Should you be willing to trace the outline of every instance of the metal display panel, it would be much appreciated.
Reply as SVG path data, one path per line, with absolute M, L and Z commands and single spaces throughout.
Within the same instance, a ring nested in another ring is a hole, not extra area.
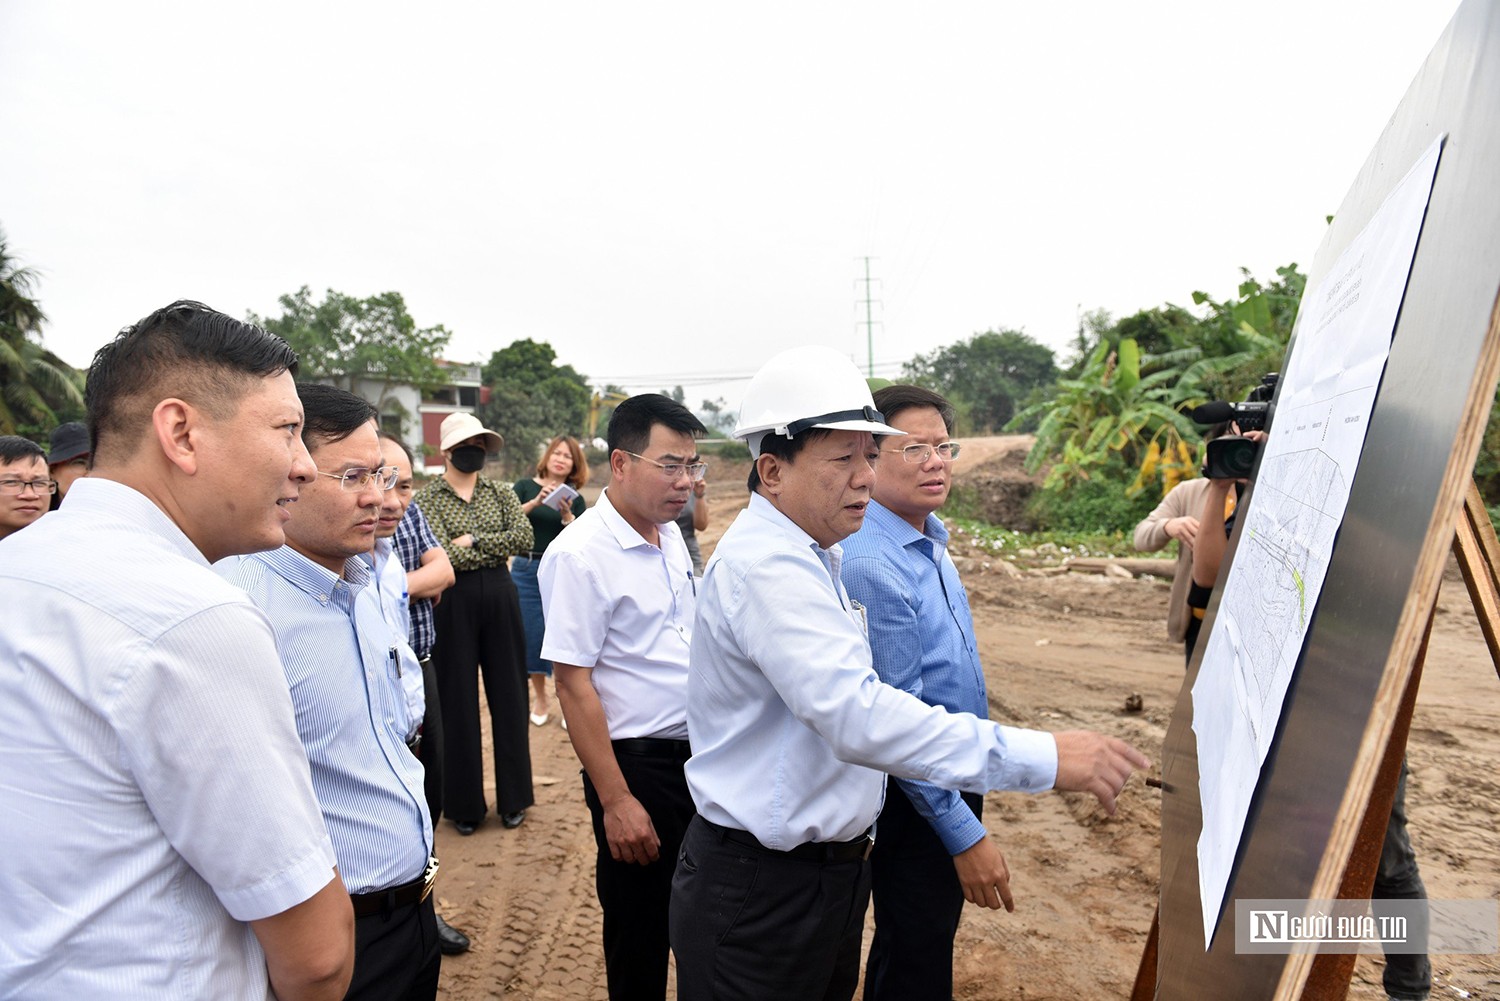
M 1270 754 L 1261 771 L 1213 944 L 1205 951 L 1196 851 L 1201 822 L 1191 692 L 1217 609 L 1216 595 L 1176 706 L 1163 751 L 1162 864 L 1154 996 L 1164 1000 L 1342 997 L 1347 984 L 1318 973 L 1311 955 L 1240 955 L 1235 952 L 1233 899 L 1328 899 L 1364 884 L 1369 860 L 1355 856 L 1361 828 L 1383 832 L 1394 780 L 1390 762 L 1398 762 L 1424 640 L 1500 371 L 1500 0 L 1466 0 L 1427 59 L 1347 194 L 1309 271 L 1308 289 L 1315 288 L 1415 161 L 1440 136 L 1447 135 L 1345 517 Z M 1500 688 L 1486 689 L 1480 674 L 1475 697 L 1500 699 Z M 1338 115 L 1336 106 L 1305 113 Z M 1225 562 L 1237 546 L 1240 519 Z

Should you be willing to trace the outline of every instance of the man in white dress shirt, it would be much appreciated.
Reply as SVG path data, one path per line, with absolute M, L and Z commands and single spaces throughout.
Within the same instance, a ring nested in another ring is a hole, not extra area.
M 314 473 L 298 433 L 304 415 L 291 378 L 297 357 L 281 338 L 195 303 L 182 300 L 130 326 L 96 354 L 86 383 L 94 466 L 70 491 L 68 505 L 0 545 L 0 585 L 7 602 L 0 645 L 0 813 L 0 996 L 13 997 L 171 999 L 338 999 L 351 981 L 353 916 L 313 790 L 270 625 L 245 596 L 208 569 L 212 560 L 281 546 L 288 508 Z
M 623 401 L 612 414 L 608 430 L 611 480 L 599 501 L 568 525 L 546 549 L 538 575 L 547 626 L 541 656 L 553 662 L 559 698 L 573 745 L 583 765 L 583 786 L 596 837 L 596 888 L 603 912 L 603 938 L 609 994 L 616 1001 L 665 998 L 668 972 L 668 908 L 677 849 L 694 809 L 681 769 L 689 753 L 686 718 L 687 666 L 696 591 L 691 560 L 675 522 L 703 471 L 695 441 L 706 429 L 685 407 L 660 394 L 645 394 Z
M 720 540 L 700 589 L 689 671 L 688 723 L 693 752 L 685 771 L 697 812 L 684 839 L 673 883 L 670 929 L 681 1001 L 773 998 L 830 1001 L 851 998 L 858 981 L 860 940 L 869 893 L 868 855 L 888 773 L 967 791 L 1060 789 L 1093 792 L 1109 811 L 1131 770 L 1147 766 L 1145 757 L 1118 739 L 1085 732 L 1051 734 L 1008 727 L 929 705 L 880 681 L 873 669 L 862 608 L 849 600 L 840 580 L 841 540 L 860 528 L 874 483 L 877 435 L 901 434 L 876 411 L 868 388 L 848 359 L 827 348 L 809 347 L 782 352 L 763 367 L 747 389 L 736 434 L 751 447 L 750 504 Z

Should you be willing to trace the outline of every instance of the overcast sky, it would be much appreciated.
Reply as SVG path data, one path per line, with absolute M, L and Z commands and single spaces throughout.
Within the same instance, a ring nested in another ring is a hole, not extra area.
M 420 325 L 442 323 L 455 333 L 449 357 L 477 361 L 519 337 L 546 341 L 590 379 L 644 391 L 684 383 L 691 406 L 709 394 L 736 406 L 746 378 L 776 349 L 826 343 L 866 365 L 864 257 L 871 257 L 875 373 L 892 375 L 911 357 L 989 328 L 1019 328 L 1063 353 L 1083 309 L 1125 314 L 1204 291 L 1231 296 L 1243 265 L 1262 277 L 1291 260 L 1306 266 L 1361 165 L 1457 2 L 1106 2 L 401 4 L 70 2 L 0 0 L 0 218 L 15 256 L 40 271 L 46 345 L 77 366 L 122 325 L 177 297 L 199 298 L 230 314 L 277 312 L 277 297 L 304 285 L 362 296 L 397 289 Z

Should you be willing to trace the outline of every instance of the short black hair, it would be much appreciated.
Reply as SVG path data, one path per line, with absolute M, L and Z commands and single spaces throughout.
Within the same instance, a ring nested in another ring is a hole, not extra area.
M 381 431 L 380 436 L 381 440 L 388 441 L 397 444 L 405 455 L 408 463 L 412 468 L 415 473 L 416 467 L 414 456 L 411 450 L 407 444 L 399 438 L 387 431 Z
M 708 430 L 693 413 L 680 403 L 662 394 L 641 394 L 629 398 L 618 405 L 610 416 L 607 433 L 607 447 L 611 455 L 616 449 L 639 453 L 648 446 L 652 427 L 659 424 L 674 432 L 690 434 L 696 438 L 705 436 Z
M 0 464 L 9 464 L 28 458 L 41 459 L 45 464 L 46 454 L 40 445 L 29 439 L 14 435 L 2 435 L 0 439 Z
M 345 390 L 321 384 L 299 383 L 296 388 L 304 409 L 302 440 L 311 451 L 315 446 L 343 440 L 364 425 L 377 419 L 377 410 L 364 399 Z
M 761 442 L 759 455 L 770 455 L 784 462 L 791 462 L 806 446 L 830 435 L 833 429 L 821 428 L 810 428 L 790 438 L 772 431 L 767 432 Z M 747 486 L 750 493 L 755 493 L 761 482 L 758 472 L 758 456 L 752 462 L 747 479 Z
M 178 397 L 221 420 L 232 416 L 255 379 L 296 372 L 297 355 L 285 340 L 256 325 L 230 317 L 194 300 L 179 300 L 124 328 L 94 355 L 87 377 L 85 395 L 91 454 L 129 457 L 144 437 L 153 410 L 163 398 Z
M 956 417 L 956 411 L 952 403 L 939 394 L 923 387 L 907 384 L 896 384 L 881 388 L 873 394 L 875 408 L 881 412 L 888 424 L 902 411 L 922 407 L 929 407 L 937 410 L 949 435 L 953 433 Z

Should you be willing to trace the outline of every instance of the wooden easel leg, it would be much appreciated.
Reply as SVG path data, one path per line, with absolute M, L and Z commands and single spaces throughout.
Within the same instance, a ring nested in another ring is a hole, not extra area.
M 1429 615 L 1426 630 L 1395 720 L 1370 801 L 1366 808 L 1358 836 L 1339 887 L 1338 899 L 1367 899 L 1372 893 L 1407 744 L 1413 712 L 1436 611 L 1435 605 Z M 1357 954 L 1319 954 L 1314 958 L 1301 998 L 1305 1001 L 1341 1001 L 1345 998 L 1357 958 Z
M 1156 987 L 1160 907 L 1159 903 L 1153 917 L 1147 941 L 1145 945 L 1130 1001 L 1153 1001 Z
M 1496 670 L 1500 674 L 1500 545 L 1476 483 L 1471 482 L 1458 520 L 1453 547 Z

